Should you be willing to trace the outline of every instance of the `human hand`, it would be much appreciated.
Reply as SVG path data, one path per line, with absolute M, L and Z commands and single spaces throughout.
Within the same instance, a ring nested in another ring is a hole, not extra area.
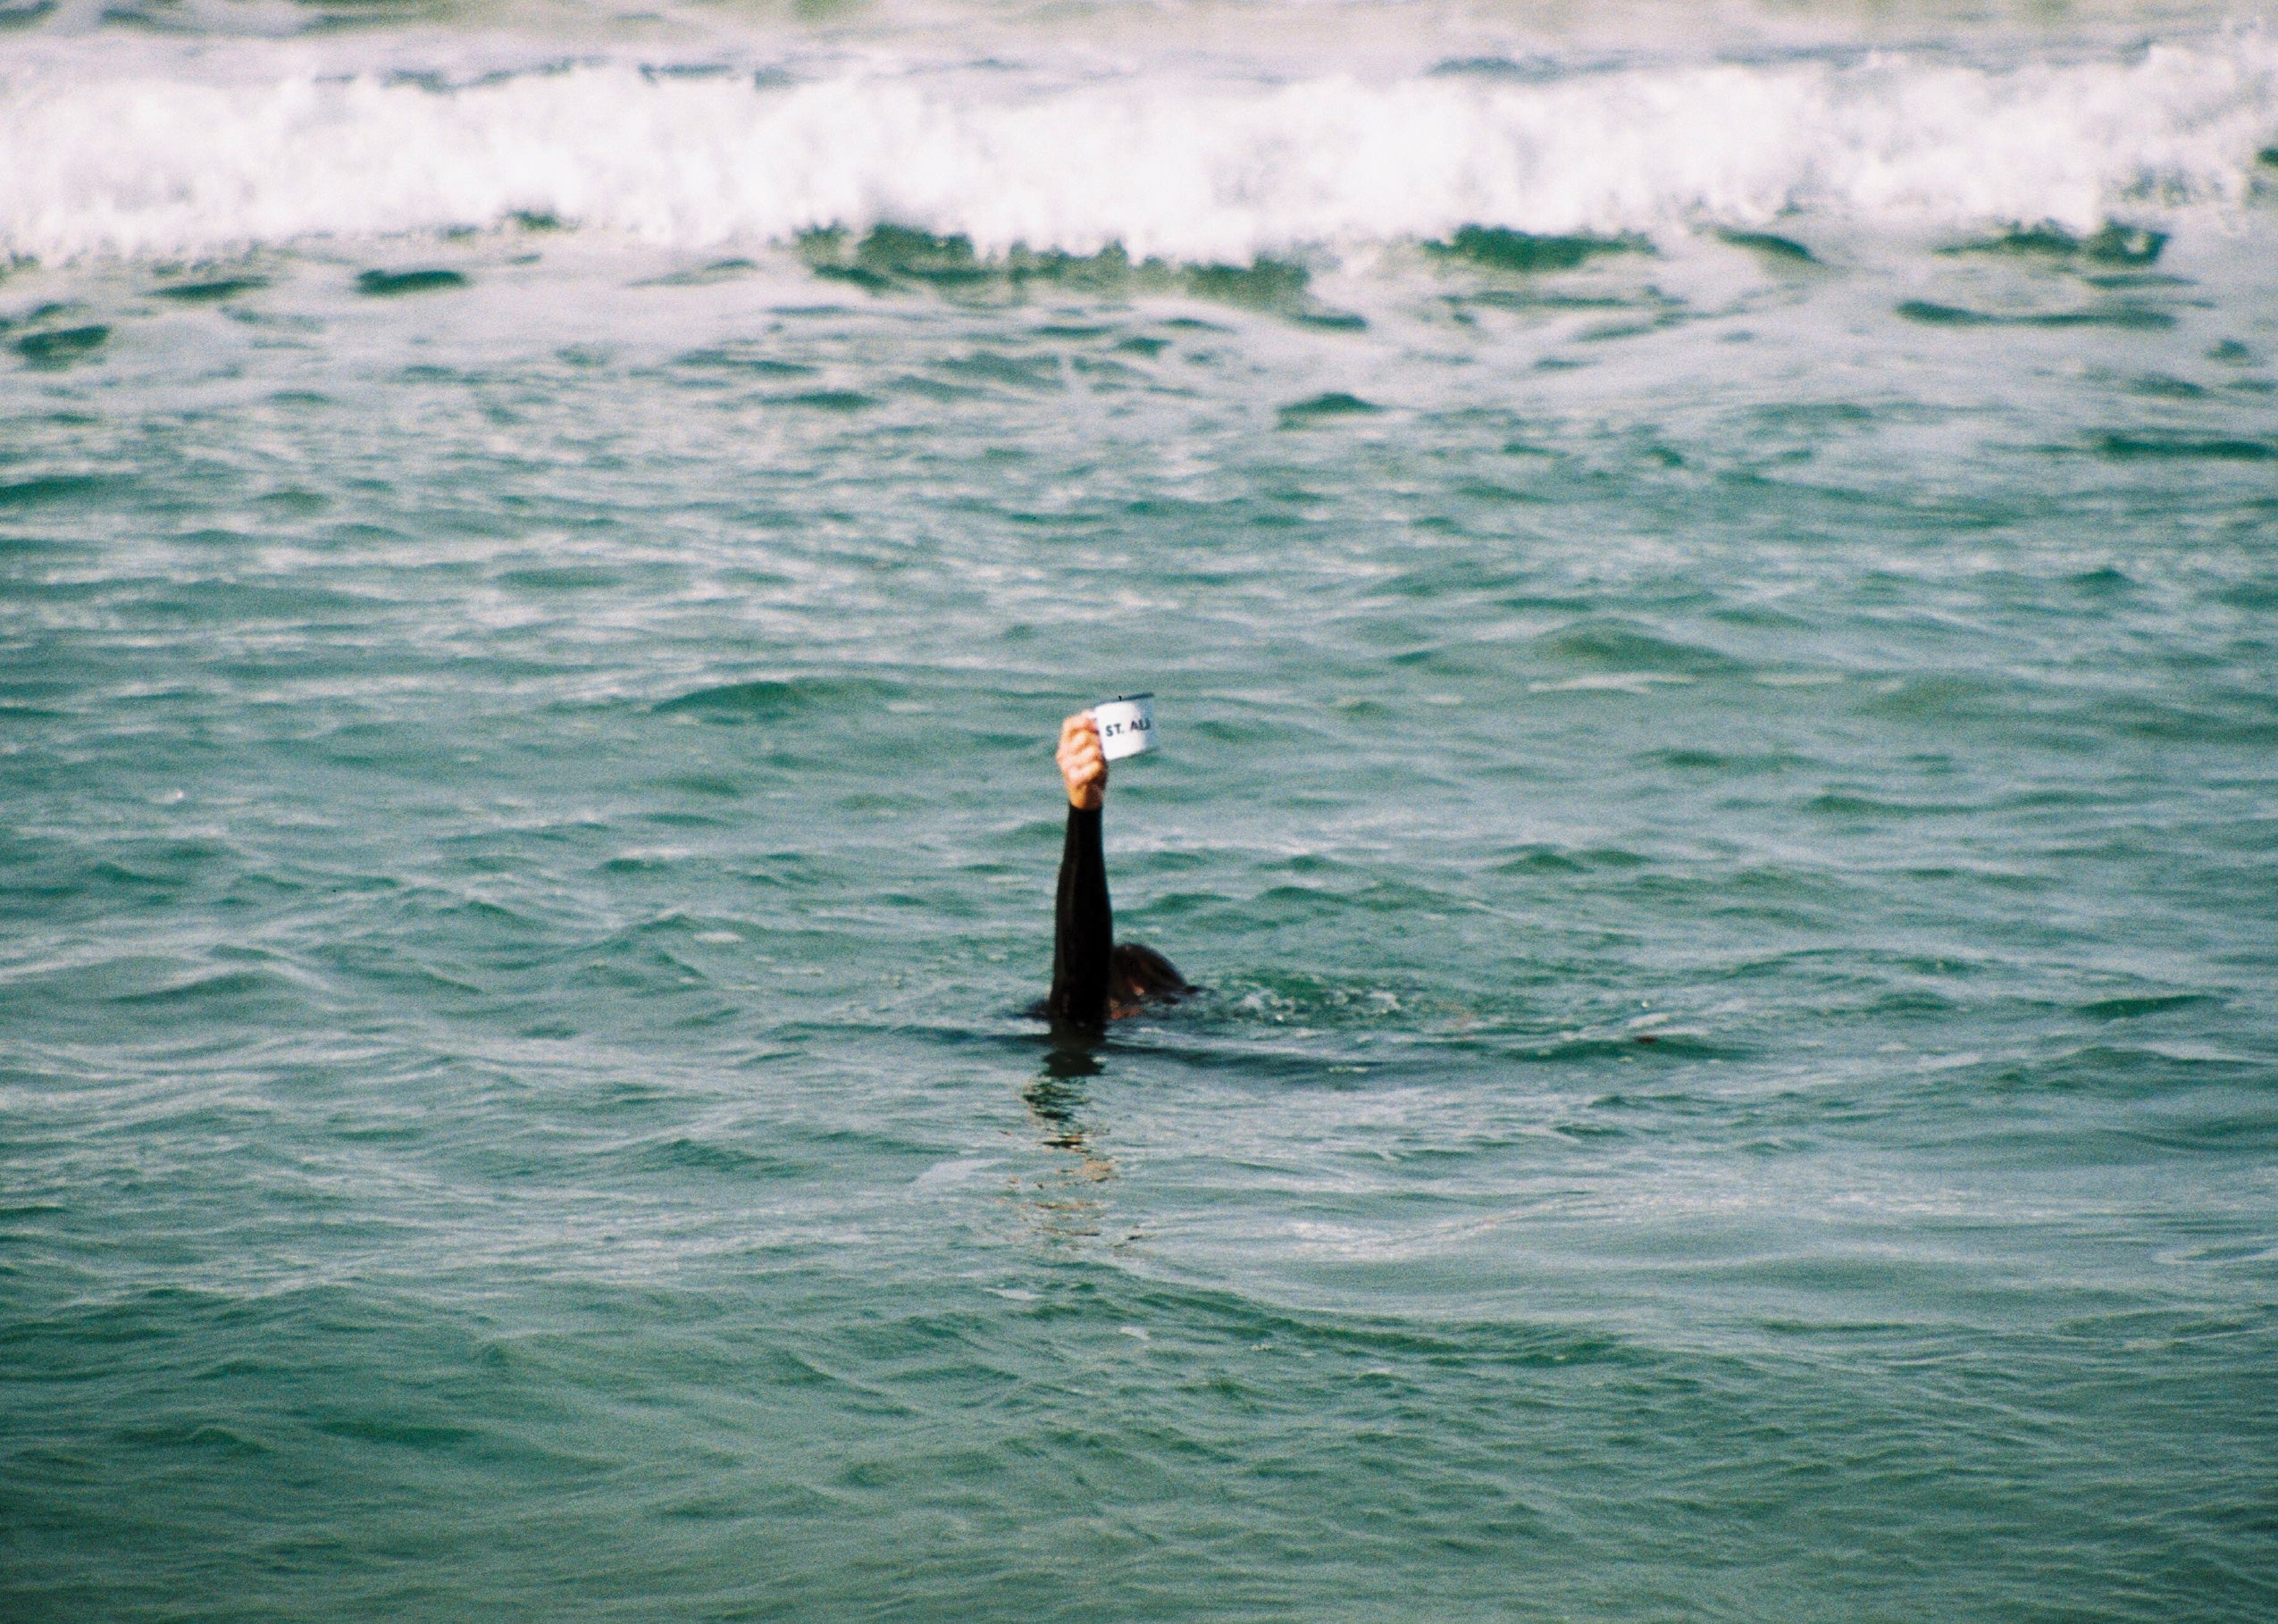
M 1070 805 L 1082 810 L 1097 810 L 1102 806 L 1109 772 L 1094 716 L 1087 710 L 1069 716 L 1063 722 L 1056 759 L 1064 778 Z

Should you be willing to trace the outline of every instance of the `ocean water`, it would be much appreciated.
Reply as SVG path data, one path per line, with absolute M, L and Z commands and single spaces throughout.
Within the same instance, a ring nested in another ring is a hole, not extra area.
M 2278 38 L 2250 9 L 1257 5 L 603 10 L 145 3 L 0 10 L 0 1615 L 12 1620 L 2269 1620 L 2278 1600 Z M 1061 716 L 1135 689 L 1156 692 L 1161 749 L 1114 769 L 1107 839 L 1120 925 L 1210 988 L 1197 1002 L 1059 1048 L 1019 1013 L 1048 978 Z

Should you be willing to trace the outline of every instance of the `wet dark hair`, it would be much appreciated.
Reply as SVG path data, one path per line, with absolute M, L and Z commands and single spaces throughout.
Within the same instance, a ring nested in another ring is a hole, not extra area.
M 1142 944 L 1118 942 L 1112 949 L 1110 958 L 1110 1000 L 1111 1015 L 1129 1014 L 1148 1002 L 1174 1002 L 1195 990 L 1165 956 Z

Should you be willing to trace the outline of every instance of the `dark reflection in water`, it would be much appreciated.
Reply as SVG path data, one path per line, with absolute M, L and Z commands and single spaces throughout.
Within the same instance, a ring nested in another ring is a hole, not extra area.
M 1035 1180 L 1025 1192 L 1033 1204 L 1032 1215 L 1045 1234 L 1060 1241 L 1093 1238 L 1101 1235 L 1107 1210 L 1095 1188 L 1116 1176 L 1115 1162 L 1093 1143 L 1094 1129 L 1080 1116 L 1088 1104 L 1085 1081 L 1104 1074 L 1096 1041 L 1056 1037 L 1037 1074 L 1022 1092 L 1046 1148 L 1070 1153 L 1076 1159 Z
M 1087 1103 L 1083 1081 L 1104 1073 L 1095 1043 L 1058 1036 L 1045 1055 L 1041 1072 L 1024 1092 L 1024 1099 L 1047 1135 L 1045 1143 L 1056 1148 L 1087 1151 L 1086 1131 L 1076 1114 Z
M 1101 1075 L 1104 1068 L 1098 1057 L 1098 1042 L 1080 1039 L 1057 1039 L 1043 1060 L 1044 1081 L 1067 1082 Z

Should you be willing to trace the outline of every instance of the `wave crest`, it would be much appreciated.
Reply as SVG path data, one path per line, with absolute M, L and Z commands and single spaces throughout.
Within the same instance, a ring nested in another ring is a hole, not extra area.
M 372 75 L 323 79 L 250 44 L 123 72 L 86 55 L 0 72 L 0 251 L 45 259 L 96 254 L 200 255 L 308 239 L 409 233 L 542 215 L 689 249 L 783 239 L 820 228 L 895 223 L 968 239 L 982 253 L 1028 248 L 1235 263 L 1311 245 L 1443 237 L 1475 222 L 1537 233 L 1621 235 L 1686 222 L 1750 228 L 1796 211 L 1935 230 L 1989 222 L 2045 222 L 2087 231 L 2119 211 L 2150 215 L 2243 200 L 2278 121 L 2278 55 L 2255 33 L 2196 46 L 2156 47 L 2135 60 L 1989 68 L 1893 54 L 1843 65 L 1812 60 L 1629 68 L 1523 82 L 1444 74 L 1371 86 L 1346 77 L 1228 85 L 1153 74 L 1072 84 L 1032 74 L 860 71 L 791 85 L 765 72 L 691 78 L 605 62 L 452 86 Z

